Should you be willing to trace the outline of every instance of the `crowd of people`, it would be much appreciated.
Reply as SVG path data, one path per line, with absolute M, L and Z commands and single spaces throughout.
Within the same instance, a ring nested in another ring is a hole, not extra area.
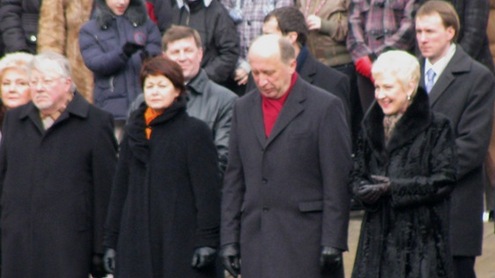
M 344 278 L 343 253 L 347 251 L 350 210 L 364 210 L 352 278 L 475 278 L 476 257 L 481 255 L 484 212 L 492 221 L 495 202 L 494 62 L 488 43 L 495 40 L 495 17 L 488 13 L 495 0 L 337 0 L 97 0 L 55 1 L 0 0 L 0 239 L 0 277 L 99 277 L 132 278 L 143 277 Z

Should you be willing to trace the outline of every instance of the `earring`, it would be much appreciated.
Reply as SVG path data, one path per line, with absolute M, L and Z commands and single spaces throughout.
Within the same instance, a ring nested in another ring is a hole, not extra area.
M 407 96 L 407 100 L 410 101 L 411 99 L 411 95 L 408 94 Z

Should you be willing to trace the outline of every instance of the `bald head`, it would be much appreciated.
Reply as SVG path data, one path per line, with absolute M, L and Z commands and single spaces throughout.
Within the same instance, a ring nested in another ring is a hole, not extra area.
M 295 51 L 289 40 L 276 35 L 262 35 L 255 40 L 250 47 L 248 55 L 248 59 L 251 67 L 254 80 L 261 94 L 268 98 L 280 98 L 286 93 L 290 85 L 292 76 L 295 73 L 296 63 Z
M 279 36 L 274 34 L 270 34 L 268 35 L 263 35 L 254 40 L 249 49 L 248 58 L 252 55 L 264 56 L 265 57 L 273 56 L 277 56 L 282 62 L 287 64 L 296 58 L 295 50 L 288 39 Z

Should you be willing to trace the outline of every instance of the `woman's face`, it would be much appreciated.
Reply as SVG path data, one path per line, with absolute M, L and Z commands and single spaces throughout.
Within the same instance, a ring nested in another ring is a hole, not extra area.
M 173 84 L 168 78 L 162 75 L 150 75 L 145 78 L 143 92 L 144 90 L 144 98 L 147 106 L 153 109 L 158 112 L 164 111 L 166 108 L 170 107 L 177 97 L 179 96 L 180 92 Z
M 130 0 L 106 0 L 106 3 L 109 8 L 115 15 L 120 16 L 124 14 L 128 7 L 130 2 Z
M 409 104 L 408 95 L 411 96 L 414 88 L 413 88 L 412 84 L 403 85 L 400 81 L 395 75 L 390 72 L 386 72 L 377 75 L 375 79 L 375 98 L 377 102 L 380 106 L 382 110 L 385 115 L 394 115 L 399 113 L 403 113 L 406 111 Z
M 1 81 L 1 98 L 4 105 L 8 108 L 13 108 L 27 103 L 31 100 L 30 93 L 30 89 L 28 77 L 26 73 L 20 70 L 14 69 L 13 68 L 5 70 L 2 76 Z

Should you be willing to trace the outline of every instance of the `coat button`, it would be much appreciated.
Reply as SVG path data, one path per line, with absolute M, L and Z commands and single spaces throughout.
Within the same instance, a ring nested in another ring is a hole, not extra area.
M 267 207 L 263 207 L 263 212 L 268 212 L 270 209 Z
M 266 184 L 267 183 L 267 179 L 265 178 L 263 178 L 262 181 L 263 184 Z

